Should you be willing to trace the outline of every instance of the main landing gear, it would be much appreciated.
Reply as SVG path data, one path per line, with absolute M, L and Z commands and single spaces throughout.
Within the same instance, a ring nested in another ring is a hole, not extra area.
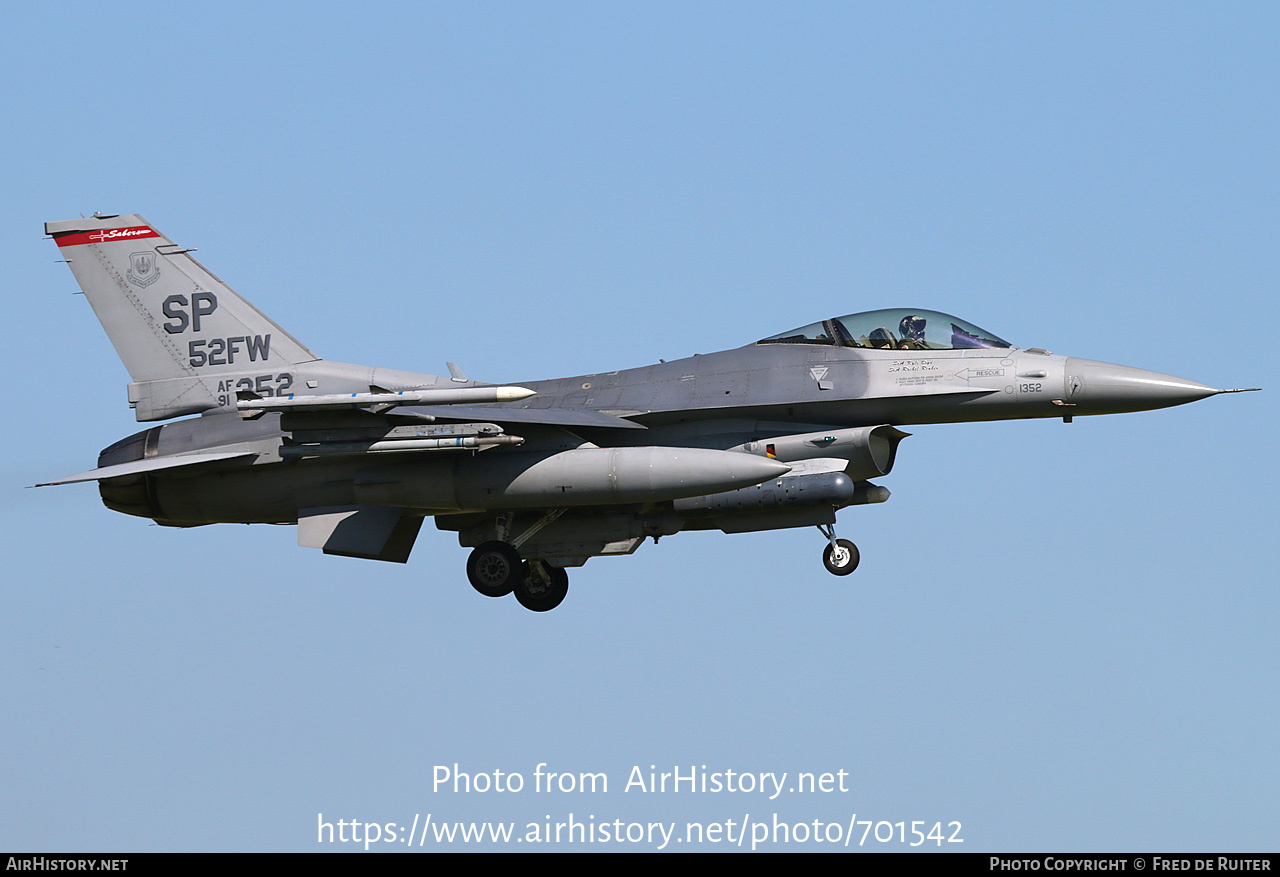
M 818 528 L 828 540 L 828 544 L 823 553 L 823 562 L 827 570 L 834 575 L 842 576 L 850 574 L 855 571 L 860 561 L 860 554 L 856 545 L 850 540 L 836 538 L 833 525 L 818 525 Z
M 528 573 L 514 588 L 515 597 L 522 606 L 530 611 L 543 612 L 556 608 L 566 598 L 568 587 L 568 573 L 562 568 L 554 567 L 540 560 L 528 561 Z
M 488 541 L 473 550 L 467 561 L 467 575 L 473 587 L 484 596 L 493 597 L 502 597 L 512 593 L 515 583 L 525 575 L 525 564 L 514 547 L 505 542 L 497 541 Z
M 564 569 L 552 566 L 541 560 L 523 561 L 515 547 L 506 542 L 494 540 L 483 543 L 472 551 L 467 563 L 467 575 L 473 587 L 480 593 L 489 597 L 502 597 L 514 592 L 517 601 L 528 610 L 543 612 L 556 608 L 564 599 L 568 589 L 568 574 Z

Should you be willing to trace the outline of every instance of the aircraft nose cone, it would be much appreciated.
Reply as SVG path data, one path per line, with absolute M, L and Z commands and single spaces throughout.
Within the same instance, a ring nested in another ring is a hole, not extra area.
M 1074 358 L 1068 358 L 1065 371 L 1066 382 L 1065 401 L 1079 407 L 1078 413 L 1112 413 L 1148 410 L 1174 406 L 1202 399 L 1220 392 L 1216 389 L 1193 381 L 1161 373 L 1120 365 Z

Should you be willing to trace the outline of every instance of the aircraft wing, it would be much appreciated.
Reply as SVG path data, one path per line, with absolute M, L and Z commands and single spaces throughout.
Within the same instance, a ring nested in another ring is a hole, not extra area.
M 570 428 L 579 427 L 626 429 L 648 429 L 644 425 L 620 417 L 591 410 L 567 409 L 532 409 L 450 405 L 437 408 L 421 409 L 406 407 L 405 411 L 422 414 L 428 414 L 438 420 L 481 421 L 496 423 L 553 425 Z

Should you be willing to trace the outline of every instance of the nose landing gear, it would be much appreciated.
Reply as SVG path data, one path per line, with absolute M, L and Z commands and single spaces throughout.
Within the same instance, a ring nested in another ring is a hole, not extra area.
M 834 575 L 841 576 L 848 575 L 855 571 L 860 561 L 860 554 L 858 548 L 852 541 L 844 539 L 837 539 L 834 532 L 834 525 L 818 525 L 818 528 L 828 540 L 828 544 L 823 553 L 823 562 L 827 570 Z

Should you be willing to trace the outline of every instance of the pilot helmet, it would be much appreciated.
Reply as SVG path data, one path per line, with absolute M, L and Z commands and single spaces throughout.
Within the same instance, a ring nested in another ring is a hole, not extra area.
M 925 343 L 925 332 L 926 318 L 916 315 L 907 315 L 902 318 L 899 327 L 899 333 L 903 341 L 907 340 Z

